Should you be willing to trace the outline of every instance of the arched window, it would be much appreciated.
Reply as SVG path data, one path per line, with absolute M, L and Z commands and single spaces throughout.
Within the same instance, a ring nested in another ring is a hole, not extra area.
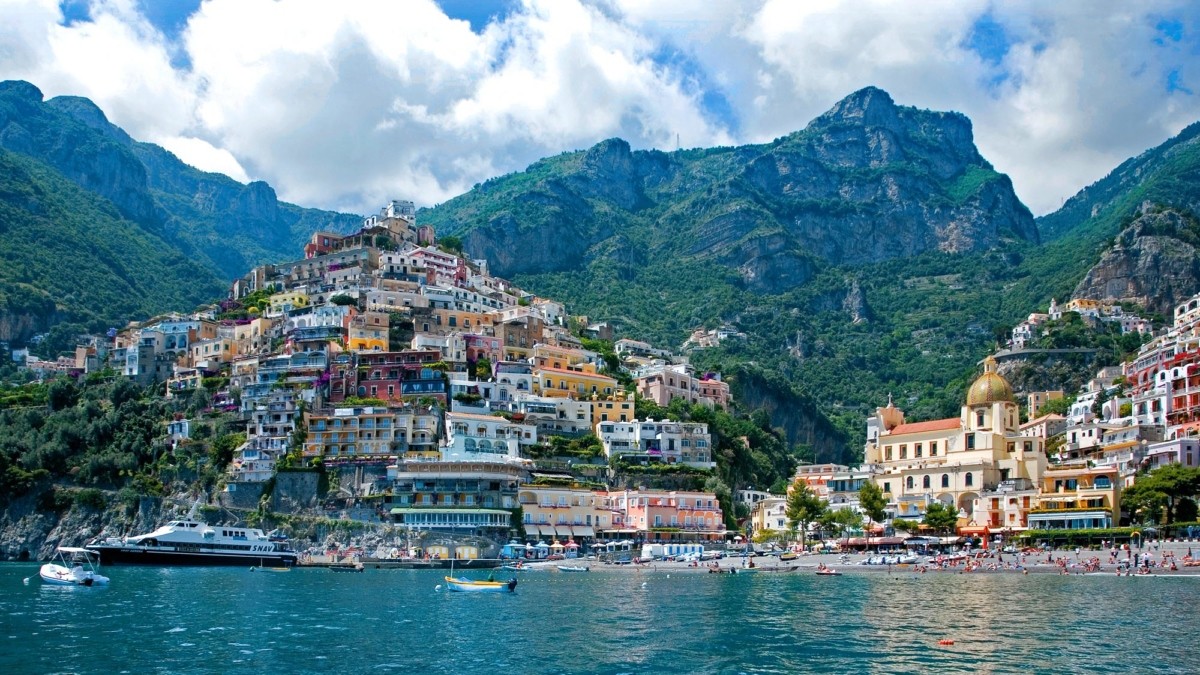
M 969 487 L 973 486 L 973 474 L 968 472 L 965 476 L 965 486 Z
M 912 476 L 908 476 L 906 481 L 906 485 L 909 490 L 913 489 L 914 487 L 914 479 Z
M 931 487 L 931 481 L 930 476 L 927 475 L 923 477 L 923 488 L 928 489 Z
M 948 474 L 943 474 L 941 478 L 941 488 L 950 488 L 950 483 Z

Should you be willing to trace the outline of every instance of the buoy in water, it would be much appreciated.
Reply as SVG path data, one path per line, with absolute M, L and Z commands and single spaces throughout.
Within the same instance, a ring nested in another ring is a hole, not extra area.
M 947 646 L 954 645 L 956 641 L 949 639 L 942 639 L 938 641 L 939 645 Z
M 31 578 L 32 577 L 27 577 L 23 579 L 24 586 L 25 585 L 29 585 Z
M 435 591 L 440 591 L 441 589 L 441 585 L 435 585 Z

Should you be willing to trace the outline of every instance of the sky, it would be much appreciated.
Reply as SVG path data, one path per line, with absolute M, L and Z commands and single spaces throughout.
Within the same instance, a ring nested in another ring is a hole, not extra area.
M 1119 1 L 927 0 L 900 3 L 877 0 L 478 0 L 0 0 L 0 79 L 28 79 L 50 97 L 71 94 L 90 98 L 133 137 L 162 145 L 191 165 L 241 180 L 266 180 L 286 202 L 363 214 L 376 212 L 388 199 L 410 199 L 423 207 L 440 203 L 493 176 L 521 170 L 537 159 L 621 136 L 636 149 L 673 149 L 766 142 L 797 130 L 853 91 L 871 85 L 883 88 L 901 105 L 963 112 L 972 119 L 978 149 L 996 168 L 1012 177 L 1018 196 L 1037 214 L 1047 213 L 1130 157 L 1159 144 L 1200 118 L 1200 3 L 1170 0 Z

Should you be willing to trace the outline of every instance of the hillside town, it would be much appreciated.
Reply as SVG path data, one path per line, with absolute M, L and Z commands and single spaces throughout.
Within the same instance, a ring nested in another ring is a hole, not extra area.
M 731 401 L 729 386 L 718 373 L 697 373 L 684 359 L 640 341 L 613 338 L 611 326 L 568 315 L 561 303 L 535 296 L 489 273 L 486 261 L 468 259 L 437 243 L 432 228 L 417 225 L 412 201 L 393 201 L 349 235 L 315 232 L 298 260 L 255 268 L 232 284 L 228 300 L 194 313 L 159 316 L 85 341 L 71 357 L 49 362 L 22 355 L 28 368 L 42 375 L 112 371 L 143 386 L 162 387 L 166 397 L 188 397 L 201 390 L 211 393 L 211 411 L 232 414 L 245 425 L 245 441 L 236 450 L 219 500 L 230 507 L 254 507 L 281 466 L 321 467 L 340 473 L 342 516 L 398 526 L 404 530 L 471 534 L 506 541 L 515 531 L 512 515 L 520 512 L 526 540 L 556 549 L 585 547 L 603 538 L 672 541 L 723 541 L 727 526 L 717 496 L 710 492 L 656 489 L 606 489 L 619 465 L 679 467 L 703 476 L 716 467 L 708 424 L 636 418 L 634 397 L 666 407 L 673 400 L 726 409 Z M 165 429 L 173 444 L 189 444 L 193 419 L 175 419 Z M 561 454 L 554 451 L 572 440 L 588 442 L 582 453 Z M 606 345 L 611 354 L 585 348 L 585 342 Z
M 648 488 L 619 480 L 625 468 L 655 465 L 712 473 L 714 440 L 707 424 L 637 417 L 638 398 L 665 407 L 675 400 L 726 410 L 731 404 L 730 388 L 719 373 L 696 372 L 685 357 L 636 339 L 614 339 L 613 326 L 569 315 L 563 304 L 531 294 L 488 272 L 487 261 L 462 257 L 457 241 L 439 247 L 433 228 L 417 224 L 413 202 L 393 201 L 351 234 L 315 232 L 296 261 L 258 266 L 233 283 L 227 300 L 192 314 L 163 315 L 85 341 L 71 357 L 48 363 L 19 353 L 28 368 L 43 375 L 111 370 L 143 386 L 161 386 L 167 398 L 212 391 L 211 409 L 235 415 L 245 426 L 245 441 L 236 450 L 219 498 L 227 506 L 254 507 L 280 468 L 321 466 L 340 474 L 341 517 L 398 525 L 404 530 L 468 534 L 503 542 L 522 530 L 526 543 L 557 551 L 611 541 L 717 543 L 739 536 L 788 541 L 797 524 L 787 516 L 788 494 L 737 490 L 738 508 L 751 516 L 732 530 L 715 492 Z M 902 530 L 922 531 L 931 504 L 955 513 L 954 535 L 986 542 L 1032 531 L 1104 530 L 1130 523 L 1131 514 L 1122 510 L 1121 493 L 1150 468 L 1200 463 L 1200 396 L 1193 368 L 1200 362 L 1200 295 L 1177 307 L 1173 324 L 1145 343 L 1133 361 L 1098 371 L 1061 414 L 1041 412 L 1064 391 L 1015 392 L 991 356 L 968 391 L 958 418 L 912 421 L 890 400 L 868 417 L 862 465 L 801 464 L 787 492 L 804 484 L 830 511 L 864 512 L 858 497 L 865 482 L 876 484 L 887 501 L 883 519 L 849 528 L 860 548 L 897 544 Z M 1073 312 L 1091 327 L 1110 322 L 1124 333 L 1151 334 L 1151 321 L 1097 301 L 1074 299 L 1016 325 L 1002 359 L 1028 352 L 1049 324 Z M 684 354 L 742 336 L 731 326 L 695 331 L 679 349 Z M 175 419 L 166 425 L 172 443 L 189 443 L 191 419 Z M 814 520 L 807 533 L 820 538 L 826 525 Z

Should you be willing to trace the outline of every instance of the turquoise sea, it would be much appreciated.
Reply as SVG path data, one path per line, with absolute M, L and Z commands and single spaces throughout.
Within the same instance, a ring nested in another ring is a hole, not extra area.
M 188 569 L 108 567 L 109 588 L 44 587 L 33 564 L 2 564 L 0 572 L 0 673 L 538 673 L 1057 673 L 1200 672 L 1193 610 L 1200 605 L 1200 578 L 1127 578 L 1087 576 L 853 573 L 826 579 L 808 573 L 720 575 L 656 571 L 524 572 L 514 595 L 464 595 L 435 590 L 442 576 L 435 571 L 369 570 L 361 574 L 339 574 L 318 568 L 276 573 L 227 568 Z M 954 639 L 954 646 L 938 646 L 940 639 Z

